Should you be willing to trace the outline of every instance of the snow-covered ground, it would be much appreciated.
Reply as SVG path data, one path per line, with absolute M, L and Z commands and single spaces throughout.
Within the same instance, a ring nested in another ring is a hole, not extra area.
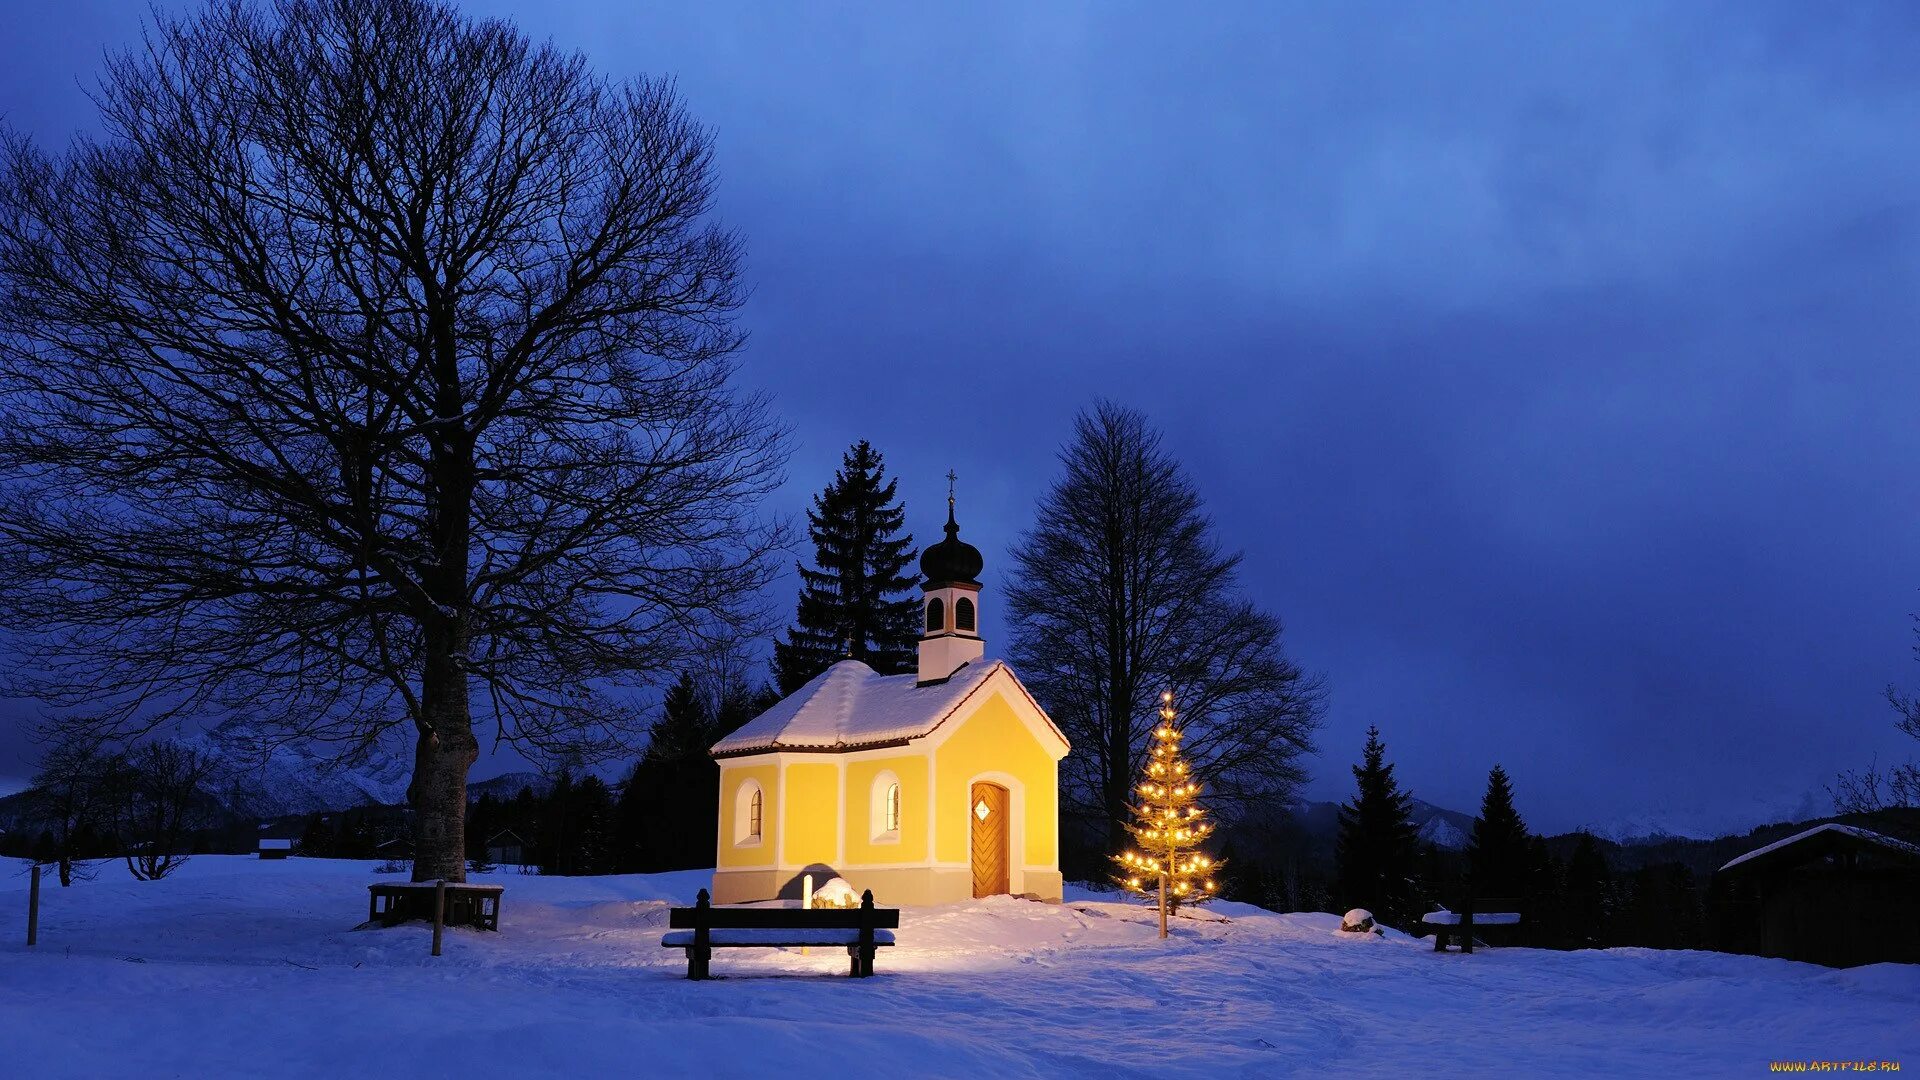
M 361 1076 L 888 1077 L 1393 1075 L 1397 1076 L 1606 1075 L 1754 1076 L 1775 1060 L 1897 1060 L 1920 1069 L 1920 967 L 1887 965 L 1844 971 L 1742 956 L 1637 950 L 1571 954 L 1509 948 L 1434 955 L 1425 941 L 1339 934 L 1332 914 L 1277 915 L 1229 903 L 1205 920 L 1181 920 L 1171 943 L 1157 942 L 1147 911 L 1079 894 L 1058 907 L 1004 898 L 903 912 L 899 947 L 881 952 L 873 980 L 847 979 L 844 950 L 721 952 L 712 982 L 685 982 L 682 953 L 658 947 L 668 903 L 689 901 L 706 873 L 571 879 L 495 874 L 506 887 L 502 933 L 450 932 L 443 958 L 430 958 L 425 925 L 359 931 L 370 863 L 199 856 L 167 881 L 137 884 L 111 864 L 91 883 L 45 890 L 39 948 L 22 947 L 27 880 L 9 865 L 0 875 L 0 1072 L 10 1076 Z

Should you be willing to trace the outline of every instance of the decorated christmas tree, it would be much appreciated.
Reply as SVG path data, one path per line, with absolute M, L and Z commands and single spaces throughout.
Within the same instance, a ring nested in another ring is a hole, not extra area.
M 1183 734 L 1177 726 L 1171 691 L 1162 694 L 1160 721 L 1153 733 L 1154 740 L 1133 808 L 1134 821 L 1127 826 L 1136 847 L 1116 857 L 1122 872 L 1114 879 L 1127 890 L 1154 900 L 1159 910 L 1161 938 L 1167 937 L 1167 917 L 1183 903 L 1201 903 L 1215 894 L 1215 874 L 1225 865 L 1209 857 L 1201 847 L 1214 828 L 1199 803 L 1202 785 L 1179 750 Z

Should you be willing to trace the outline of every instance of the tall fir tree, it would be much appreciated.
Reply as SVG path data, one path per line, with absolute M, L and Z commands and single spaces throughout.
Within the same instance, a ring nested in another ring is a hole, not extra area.
M 1566 865 L 1565 880 L 1568 936 L 1567 945 L 1576 948 L 1604 947 L 1608 940 L 1608 926 L 1611 915 L 1611 871 L 1604 855 L 1591 833 L 1582 830 Z
M 571 867 L 575 841 L 575 825 L 572 815 L 575 781 L 570 767 L 562 767 L 547 794 L 541 801 L 537 845 L 537 863 L 542 875 L 562 875 L 572 873 Z
M 605 782 L 589 772 L 575 786 L 572 796 L 571 818 L 573 823 L 571 848 L 566 873 L 581 875 L 606 874 L 614 869 L 613 815 L 614 807 L 612 794 Z
M 1340 906 L 1366 908 L 1384 923 L 1406 926 L 1416 914 L 1411 880 L 1416 854 L 1417 831 L 1411 820 L 1411 796 L 1399 789 L 1391 764 L 1384 762 L 1384 746 L 1377 727 L 1370 727 L 1362 764 L 1352 767 L 1358 789 L 1354 800 L 1340 808 L 1336 855 L 1336 875 Z
M 709 754 L 710 746 L 777 702 L 778 696 L 768 685 L 752 686 L 738 670 L 701 677 L 684 673 L 666 693 L 644 757 L 634 765 L 620 788 L 613 814 L 611 846 L 617 870 L 647 872 L 696 868 L 712 864 L 716 825 L 713 810 L 719 795 L 719 768 Z
M 1495 765 L 1490 773 L 1479 816 L 1475 821 L 1469 852 L 1473 888 L 1476 895 L 1484 897 L 1521 897 L 1526 893 L 1530 862 L 1528 829 L 1514 806 L 1510 779 L 1501 766 Z
M 660 718 L 651 724 L 645 760 L 657 762 L 676 762 L 705 758 L 709 747 L 718 738 L 713 735 L 712 714 L 699 683 L 692 674 L 683 671 L 663 698 Z
M 810 537 L 816 549 L 815 568 L 800 567 L 802 586 L 795 624 L 775 647 L 774 667 L 781 694 L 789 694 L 834 663 L 851 657 L 886 675 L 913 670 L 919 629 L 919 601 L 909 593 L 916 581 L 909 570 L 913 554 L 911 535 L 899 532 L 906 521 L 904 507 L 895 499 L 897 480 L 885 479 L 883 457 L 864 439 L 850 448 L 832 482 L 816 496 L 808 513 Z

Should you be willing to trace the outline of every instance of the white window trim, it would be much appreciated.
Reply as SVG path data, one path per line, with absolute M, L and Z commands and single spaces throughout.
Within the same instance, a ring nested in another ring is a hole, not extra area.
M 764 842 L 767 822 L 764 788 L 755 780 L 750 778 L 743 781 L 736 791 L 735 800 L 734 828 L 735 836 L 734 847 L 739 848 L 749 848 L 761 846 Z M 760 799 L 759 832 L 750 832 L 753 822 L 752 806 L 755 795 Z
M 871 842 L 877 844 L 899 844 L 901 837 L 901 820 L 894 820 L 892 829 L 887 827 L 888 796 L 890 791 L 895 792 L 894 804 L 900 819 L 904 818 L 904 794 L 898 777 L 892 770 L 882 770 L 875 778 L 870 790 L 870 803 L 868 824 Z

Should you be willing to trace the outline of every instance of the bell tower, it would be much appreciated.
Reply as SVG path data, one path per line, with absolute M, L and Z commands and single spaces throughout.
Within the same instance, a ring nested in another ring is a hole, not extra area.
M 958 538 L 953 486 L 957 478 L 951 470 L 947 476 L 949 482 L 948 517 L 945 527 L 945 538 L 923 550 L 920 563 L 923 576 L 923 634 L 918 644 L 918 683 L 924 685 L 945 680 L 966 664 L 982 659 L 985 645 L 980 635 L 979 576 L 984 562 L 978 550 Z

